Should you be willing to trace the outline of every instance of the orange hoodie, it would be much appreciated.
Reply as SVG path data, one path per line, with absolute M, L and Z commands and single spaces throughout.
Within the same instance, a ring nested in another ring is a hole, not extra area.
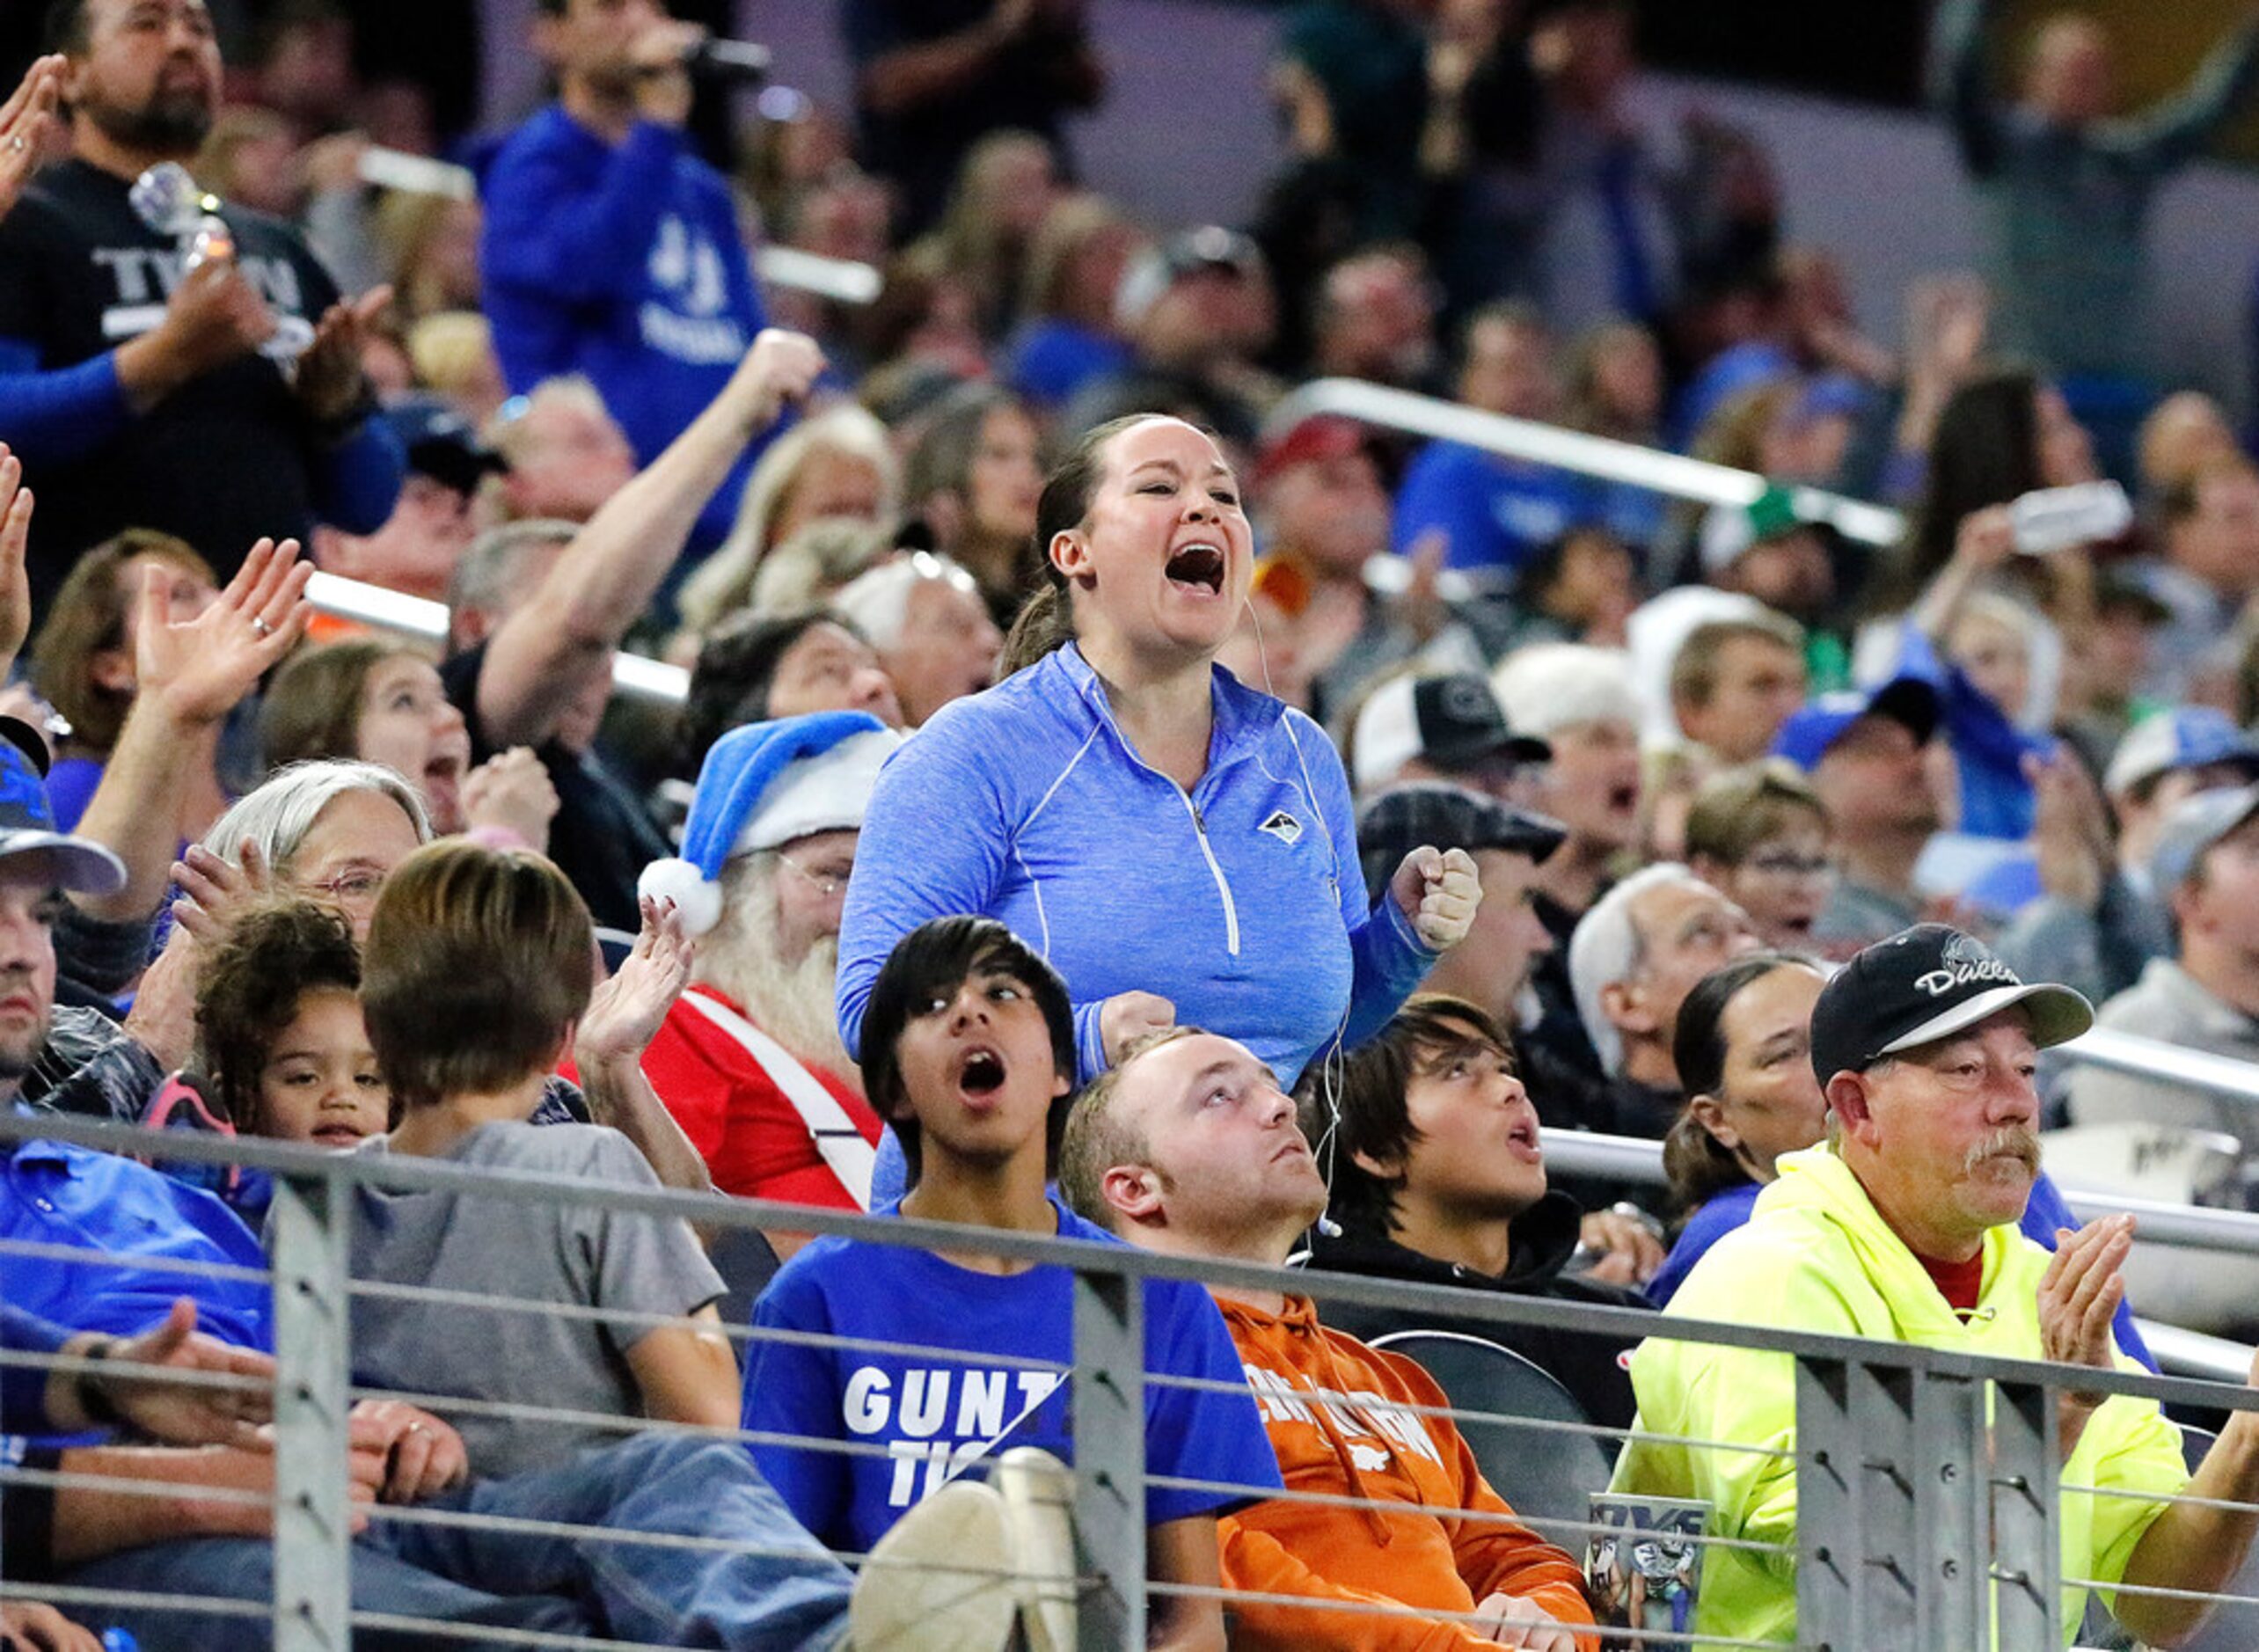
M 1451 1420 L 1356 1404 L 1363 1398 L 1440 1407 L 1449 1401 L 1419 1364 L 1320 1326 L 1309 1299 L 1290 1297 L 1280 1315 L 1218 1298 L 1290 1490 L 1407 1505 L 1404 1509 L 1350 1509 L 1283 1500 L 1263 1501 L 1220 1520 L 1221 1571 L 1227 1589 L 1337 1603 L 1315 1609 L 1234 1599 L 1235 1648 L 1312 1652 L 1461 1652 L 1495 1646 L 1466 1624 L 1339 1609 L 1340 1604 L 1366 1602 L 1467 1614 L 1494 1591 L 1527 1598 L 1567 1625 L 1593 1624 L 1576 1562 L 1511 1517 L 1513 1512 L 1482 1478 L 1470 1450 Z M 1459 1518 L 1417 1510 L 1418 1504 L 1498 1518 Z M 1579 1637 L 1580 1652 L 1597 1652 L 1597 1635 Z M 1345 1401 L 1305 1398 L 1320 1391 L 1350 1397 Z

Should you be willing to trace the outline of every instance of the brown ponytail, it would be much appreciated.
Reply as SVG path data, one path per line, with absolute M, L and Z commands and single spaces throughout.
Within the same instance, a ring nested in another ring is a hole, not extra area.
M 1753 1180 L 1744 1165 L 1696 1118 L 1690 1107 L 1682 1109 L 1666 1135 L 1663 1149 L 1663 1163 L 1674 1202 L 1676 1221 L 1681 1222 L 1717 1195 Z
M 1104 422 L 1086 432 L 1047 479 L 1039 499 L 1032 559 L 1042 568 L 1045 584 L 1020 607 L 1005 641 L 998 670 L 999 680 L 1037 662 L 1077 636 L 1071 594 L 1064 577 L 1049 558 L 1049 546 L 1057 534 L 1078 528 L 1087 516 L 1090 502 L 1103 470 L 1103 451 L 1115 435 L 1152 419 L 1171 415 L 1142 412 Z
M 1035 663 L 1076 637 L 1071 601 L 1056 570 L 1051 570 L 1045 584 L 1022 603 L 1004 644 L 998 669 L 998 680 Z

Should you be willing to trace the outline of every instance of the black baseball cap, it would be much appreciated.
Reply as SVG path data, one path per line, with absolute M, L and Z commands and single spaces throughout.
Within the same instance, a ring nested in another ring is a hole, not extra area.
M 1502 756 L 1517 763 L 1540 764 L 1550 761 L 1553 749 L 1546 741 L 1513 731 L 1489 680 L 1476 673 L 1424 676 L 1401 676 L 1384 681 L 1370 693 L 1357 713 L 1350 738 L 1358 790 L 1383 784 L 1415 757 L 1456 774 L 1490 758 Z
M 443 400 L 427 395 L 410 396 L 384 408 L 380 415 L 402 443 L 410 468 L 466 495 L 475 492 L 484 477 L 508 471 L 508 464 L 497 453 L 483 445 L 468 420 Z
M 1475 852 L 1490 848 L 1526 854 L 1535 862 L 1544 862 L 1568 837 L 1568 828 L 1550 817 L 1501 802 L 1483 793 L 1445 782 L 1412 782 L 1385 791 L 1367 805 L 1357 820 L 1357 836 L 1362 867 L 1371 900 L 1378 901 L 1406 855 L 1422 845 Z
M 1809 1047 L 1815 1074 L 1824 1087 L 1837 1072 L 1863 1071 L 1886 1057 L 1948 1037 L 2009 1008 L 2021 1005 L 2029 1013 L 2034 1041 L 2043 1049 L 2086 1034 L 2095 1022 L 2093 1008 L 2080 993 L 2058 983 L 2025 983 L 1979 939 L 1948 925 L 1926 923 L 1862 949 L 1826 983 L 1813 1010 Z

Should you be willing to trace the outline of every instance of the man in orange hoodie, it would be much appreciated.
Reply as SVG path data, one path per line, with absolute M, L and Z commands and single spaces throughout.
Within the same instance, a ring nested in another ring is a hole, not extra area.
M 1261 1502 L 1219 1520 L 1223 1583 L 1246 1597 L 1232 1602 L 1237 1648 L 1322 1652 L 1466 1652 L 1503 1646 L 1537 1652 L 1596 1652 L 1598 1643 L 1576 1563 L 1523 1525 L 1482 1478 L 1467 1445 L 1448 1417 L 1404 1408 L 1445 1407 L 1444 1393 L 1416 1363 L 1323 1327 L 1304 1297 L 1214 1290 L 1256 1397 L 1290 1492 L 1357 1500 L 1358 1506 L 1279 1499 Z M 1136 1042 L 1076 1100 L 1057 1161 L 1061 1191 L 1076 1210 L 1135 1245 L 1163 1253 L 1280 1265 L 1327 1204 L 1327 1188 L 1290 1100 L 1261 1063 L 1236 1042 L 1177 1027 Z

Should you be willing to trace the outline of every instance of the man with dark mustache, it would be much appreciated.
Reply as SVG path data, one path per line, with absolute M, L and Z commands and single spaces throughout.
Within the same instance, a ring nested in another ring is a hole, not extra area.
M 1749 1223 L 1706 1254 L 1670 1304 L 1670 1315 L 1903 1341 L 1936 1349 L 2111 1368 L 2134 1365 L 2111 1336 L 2133 1222 L 2122 1215 L 2060 1232 L 2054 1256 L 2016 1231 L 2038 1171 L 2037 1052 L 2085 1033 L 2094 1018 L 2087 1000 L 2065 986 L 2024 983 L 1978 940 L 1943 925 L 1922 925 L 1863 949 L 1824 988 L 1811 1017 L 1811 1060 L 1830 1106 L 1825 1144 L 1782 1157 Z M 2146 1589 L 2218 1590 L 2236 1568 L 2259 1522 L 2252 1512 L 2162 1501 L 2178 1493 L 2230 1501 L 2259 1493 L 2259 1417 L 2238 1414 L 2191 1480 L 2176 1432 L 2153 1401 L 2064 1392 L 2058 1398 L 2063 1482 L 2103 1492 L 2061 1499 L 2065 1575 Z M 1708 1500 L 1712 1537 L 1795 1544 L 1795 1372 L 1789 1356 L 1656 1338 L 1641 1345 L 1630 1366 L 1641 1417 L 1617 1471 L 1616 1490 Z M 1711 1550 L 1693 1627 L 1698 1637 L 1795 1638 L 1795 1571 L 1756 1547 Z M 2206 1602 L 2125 1590 L 2113 1603 L 2121 1624 L 2146 1644 L 2178 1645 L 2203 1621 Z M 2065 1588 L 2065 1634 L 2080 1623 L 2085 1589 Z M 1764 1452 L 1695 1449 L 1667 1441 L 1690 1439 L 1765 1446 Z

